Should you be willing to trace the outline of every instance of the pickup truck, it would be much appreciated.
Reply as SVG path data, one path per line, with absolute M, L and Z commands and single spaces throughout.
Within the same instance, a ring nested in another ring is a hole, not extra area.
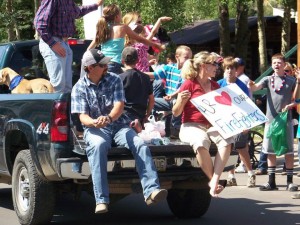
M 61 193 L 72 193 L 77 196 L 84 190 L 93 195 L 91 175 L 85 151 L 85 144 L 83 140 L 76 137 L 74 130 L 70 123 L 70 94 L 66 93 L 38 94 L 18 94 L 2 93 L 0 99 L 0 183 L 12 184 L 12 198 L 15 211 L 21 224 L 28 225 L 37 225 L 49 223 L 53 216 L 55 209 L 55 201 Z M 195 154 L 190 146 L 177 140 L 172 140 L 169 145 L 149 145 L 158 173 L 162 188 L 168 189 L 167 203 L 173 214 L 179 218 L 189 218 L 200 217 L 205 214 L 210 205 L 211 197 L 209 193 L 208 180 L 196 161 Z M 111 203 L 116 201 L 132 193 L 141 193 L 140 182 L 135 167 L 135 162 L 129 150 L 125 148 L 115 146 L 108 152 L 108 175 Z M 20 72 L 25 76 L 32 71 L 32 61 L 23 69 L 18 62 L 12 62 L 8 60 L 3 61 L 11 64 L 1 64 L 2 67 L 10 66 Z M 231 170 L 239 158 L 233 150 L 224 171 Z M 0 49 L 6 47 L 5 53 L 17 51 L 18 45 L 10 42 L 8 46 L 1 45 Z M 213 144 L 210 150 L 212 158 L 218 152 Z M 38 41 L 29 41 L 29 49 L 37 45 Z M 27 46 L 23 41 L 20 46 Z M 18 58 L 23 62 L 25 58 Z

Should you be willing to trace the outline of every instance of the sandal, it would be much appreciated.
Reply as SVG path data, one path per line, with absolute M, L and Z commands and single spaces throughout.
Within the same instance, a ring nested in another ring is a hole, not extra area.
M 267 183 L 265 184 L 258 189 L 261 191 L 269 191 L 278 190 L 278 187 L 277 189 L 276 185 L 272 187 L 269 183 Z
M 210 195 L 215 196 L 215 194 L 217 195 L 221 193 L 223 191 L 227 184 L 227 180 L 219 180 L 218 184 L 215 190 L 213 191 L 216 192 Z M 209 186 L 210 188 L 210 185 Z

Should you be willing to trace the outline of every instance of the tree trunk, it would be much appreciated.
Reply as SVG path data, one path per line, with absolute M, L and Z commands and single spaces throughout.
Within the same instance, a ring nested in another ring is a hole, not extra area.
M 260 65 L 259 65 L 261 73 L 265 71 L 267 68 L 267 52 L 266 48 L 265 29 L 265 23 L 264 19 L 263 0 L 257 0 L 257 19 L 258 29 L 259 53 L 259 57 Z
M 225 1 L 219 1 L 219 25 L 220 43 L 220 55 L 224 56 L 228 56 L 231 55 L 231 49 L 230 45 L 231 45 L 230 41 L 230 37 L 229 20 L 228 2 L 227 0 Z
M 250 36 L 250 32 L 248 28 L 248 10 L 249 10 L 247 2 L 244 1 L 246 0 L 239 0 L 237 4 L 237 9 L 235 27 L 235 55 L 236 57 L 240 57 L 246 60 L 247 56 L 248 44 Z
M 290 23 L 291 15 L 291 8 L 290 4 L 284 4 L 284 13 L 282 25 L 281 43 L 281 53 L 284 55 L 288 50 L 289 52 L 290 46 L 290 40 L 291 22 Z
M 40 4 L 40 0 L 34 0 L 34 12 L 36 13 L 38 9 Z M 35 39 L 39 39 L 39 35 L 36 29 L 35 31 L 34 39 L 35 37 Z
M 12 41 L 16 39 L 16 35 L 14 31 L 14 25 L 12 19 L 7 27 L 8 41 Z M 13 10 L 12 6 L 13 4 L 13 0 L 7 0 L 6 5 L 6 11 L 11 15 L 13 14 Z

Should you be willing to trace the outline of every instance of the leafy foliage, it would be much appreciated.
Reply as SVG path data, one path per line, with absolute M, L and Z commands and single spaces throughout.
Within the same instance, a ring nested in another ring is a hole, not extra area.
M 34 31 L 33 28 L 32 22 L 34 14 L 33 7 L 33 1 L 17 0 L 13 1 L 13 7 L 12 12 L 7 12 L 9 11 L 5 10 L 5 6 L 7 2 L 7 0 L 3 0 L 1 4 L 0 25 L 0 36 L 1 40 L 7 38 L 6 29 L 9 27 L 14 27 L 16 26 L 20 31 L 22 39 L 29 39 L 33 38 Z

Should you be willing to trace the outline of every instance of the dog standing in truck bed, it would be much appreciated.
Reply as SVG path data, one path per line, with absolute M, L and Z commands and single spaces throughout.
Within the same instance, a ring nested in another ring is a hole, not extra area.
M 25 79 L 24 77 L 18 74 L 13 70 L 7 67 L 0 70 L 0 84 L 6 84 L 9 88 L 13 94 L 18 94 L 39 93 L 52 93 L 54 92 L 54 88 L 48 80 L 41 78 L 30 80 Z

